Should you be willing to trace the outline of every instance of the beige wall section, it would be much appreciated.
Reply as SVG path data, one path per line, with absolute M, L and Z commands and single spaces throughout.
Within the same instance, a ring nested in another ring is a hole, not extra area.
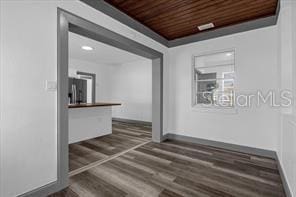
M 32 1 L 28 0 L 26 1 L 1 1 L 1 45 L 4 49 L 1 59 L 1 111 L 3 119 L 1 121 L 1 197 L 9 197 L 19 195 L 45 185 L 56 180 L 57 170 L 57 149 L 56 144 L 57 136 L 56 132 L 57 118 L 57 107 L 56 92 L 47 92 L 45 89 L 45 80 L 57 80 L 57 8 L 59 7 L 118 33 L 143 44 L 149 47 L 164 53 L 164 69 L 166 74 L 168 69 L 167 62 L 167 49 L 158 43 L 88 6 L 77 0 L 73 1 L 63 0 L 65 1 Z M 164 127 L 166 124 L 166 114 L 164 120 Z M 164 93 L 165 100 L 167 94 Z M 165 111 L 169 108 L 165 106 Z M 165 82 L 165 86 L 169 85 Z M 168 86 L 164 90 L 168 90 Z

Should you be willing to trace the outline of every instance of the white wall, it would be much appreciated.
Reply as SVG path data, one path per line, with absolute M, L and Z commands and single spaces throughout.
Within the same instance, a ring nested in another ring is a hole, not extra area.
M 290 1 L 282 1 L 281 7 L 281 11 L 279 19 L 278 28 L 279 33 L 278 40 L 280 44 L 279 51 L 280 78 L 281 88 L 286 89 L 292 90 L 295 97 L 296 89 L 296 32 L 296 2 Z M 292 193 L 292 196 L 296 197 L 296 110 L 295 99 L 294 100 L 294 106 L 292 106 L 288 109 L 282 109 L 280 115 L 281 113 L 281 129 L 279 130 L 278 145 L 278 155 L 287 181 Z
M 293 68 L 293 75 L 294 77 L 292 81 L 293 85 L 293 91 L 296 93 L 296 61 L 296 29 L 296 1 L 294 1 L 292 5 L 292 11 L 291 9 L 292 15 L 291 23 L 292 27 L 292 50 Z M 294 105 L 293 112 L 295 115 L 296 113 L 296 105 Z
M 2 115 L 1 124 L 1 183 L 2 185 L 0 197 L 14 196 L 33 189 L 39 186 L 47 184 L 56 179 L 57 169 L 57 135 L 56 131 L 57 125 L 56 115 L 57 111 L 56 106 L 56 92 L 45 92 L 45 80 L 56 80 L 56 21 L 56 14 L 52 6 L 47 7 L 39 3 L 34 4 L 17 2 L 1 1 L 1 46 L 2 50 L 1 65 L 1 105 L 0 107 Z M 43 23 L 43 20 L 49 23 Z
M 266 106 L 259 108 L 254 107 L 243 109 L 238 109 L 236 114 L 231 114 L 220 112 L 202 112 L 191 109 L 191 58 L 193 54 L 200 54 L 215 51 L 231 49 L 235 49 L 236 73 L 237 78 L 235 84 L 237 92 L 255 92 L 259 90 L 266 92 L 271 89 L 278 89 L 277 40 L 277 27 L 267 27 L 269 28 L 260 29 L 218 38 L 169 49 L 170 59 L 170 81 L 171 85 L 170 95 L 172 110 L 170 114 L 170 119 L 169 130 L 176 134 L 242 145 L 272 150 L 276 150 L 277 146 L 277 135 L 279 128 L 279 115 L 277 109 L 272 109 Z
M 6 197 L 15 196 L 43 186 L 56 180 L 57 168 L 56 160 L 57 156 L 56 146 L 57 142 L 56 128 L 57 122 L 57 117 L 56 92 L 45 92 L 45 80 L 57 80 L 57 8 L 59 7 L 125 36 L 164 53 L 164 67 L 165 78 L 168 77 L 167 49 L 158 43 L 90 7 L 79 1 L 59 1 L 61 0 L 43 1 L 28 0 L 26 1 L 0 1 L 1 5 L 1 70 L 1 107 L 1 140 L 0 144 L 1 154 L 1 197 Z M 164 126 L 166 131 L 167 119 L 165 114 L 164 121 Z M 169 107 L 165 106 L 164 110 L 166 114 Z M 165 81 L 165 90 L 168 90 L 168 85 Z M 165 100 L 167 93 L 165 93 Z
M 1 159 L 2 157 L 3 152 L 1 144 L 2 140 L 3 124 L 4 123 L 2 119 L 2 110 L 1 110 L 3 105 L 2 100 L 2 94 L 3 89 L 2 82 L 2 74 L 3 56 L 3 51 L 4 47 L 2 43 L 3 41 L 3 28 L 1 28 L 2 21 L 1 21 L 3 9 L 2 6 L 1 2 L 0 5 L 0 174 L 2 174 L 2 166 L 3 164 Z M 0 175 L 0 195 L 2 195 L 3 187 L 3 180 Z
M 145 60 L 143 61 L 139 61 L 117 65 L 113 67 L 112 83 L 112 99 L 113 101 L 122 103 L 122 106 L 118 107 L 113 107 L 112 114 L 113 117 L 126 119 L 146 121 L 151 122 L 152 120 L 152 60 Z
M 100 64 L 92 62 L 78 60 L 72 58 L 69 62 L 69 70 L 88 72 L 96 74 L 96 102 L 119 102 L 123 105 L 113 107 L 112 114 L 114 118 L 119 118 L 152 122 L 152 61 L 149 59 L 114 65 L 108 64 Z

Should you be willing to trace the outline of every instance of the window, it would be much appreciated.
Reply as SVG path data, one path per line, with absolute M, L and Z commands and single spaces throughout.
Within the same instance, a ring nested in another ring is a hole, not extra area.
M 234 108 L 234 94 L 235 64 L 235 55 L 234 51 L 227 51 L 225 52 L 215 53 L 207 55 L 199 56 L 193 56 L 193 89 L 192 103 L 194 107 L 209 107 L 230 108 Z

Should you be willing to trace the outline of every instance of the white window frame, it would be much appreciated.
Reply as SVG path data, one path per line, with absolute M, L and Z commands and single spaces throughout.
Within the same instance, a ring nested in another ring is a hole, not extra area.
M 206 106 L 202 104 L 196 104 L 195 100 L 196 98 L 196 93 L 195 74 L 195 58 L 206 56 L 213 55 L 221 53 L 225 53 L 230 52 L 234 54 L 234 61 L 233 65 L 234 79 L 233 77 L 234 84 L 234 88 L 233 86 L 234 92 L 234 96 L 236 92 L 236 73 L 237 75 L 236 69 L 237 65 L 236 64 L 236 50 L 233 48 L 229 48 L 231 49 L 227 49 L 215 51 L 194 54 L 192 55 L 191 68 L 191 87 L 192 85 L 191 92 L 191 96 L 192 94 L 191 101 L 191 109 L 195 111 L 204 112 L 218 112 L 233 113 L 237 113 L 237 110 L 234 101 L 234 105 L 230 107 L 214 106 L 215 105 L 210 106 Z M 222 80 L 219 78 L 217 78 L 217 80 Z

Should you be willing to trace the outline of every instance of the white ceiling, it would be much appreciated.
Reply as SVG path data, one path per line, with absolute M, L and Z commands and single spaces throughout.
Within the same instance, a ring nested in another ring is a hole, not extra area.
M 120 49 L 105 44 L 70 32 L 69 35 L 69 57 L 72 58 L 80 60 L 92 62 L 102 64 L 119 64 L 143 60 L 147 60 L 146 58 L 136 55 Z M 80 48 L 83 46 L 89 46 L 93 48 L 93 50 L 91 51 L 87 51 Z

